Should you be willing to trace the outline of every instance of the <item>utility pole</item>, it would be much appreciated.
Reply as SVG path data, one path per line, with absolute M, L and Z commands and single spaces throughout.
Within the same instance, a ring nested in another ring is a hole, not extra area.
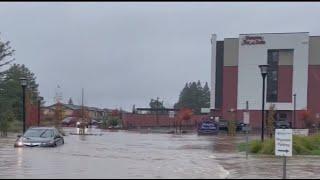
M 82 121 L 84 121 L 84 102 L 83 98 L 84 94 L 84 90 L 82 87 L 82 104 L 81 108 L 82 106 L 81 111 Z
M 248 159 L 248 154 L 249 140 L 248 134 L 249 128 L 249 123 L 244 125 L 247 126 L 246 129 L 246 159 Z M 246 101 L 246 112 L 249 113 L 249 103 L 250 102 Z
M 156 110 L 156 120 L 158 126 L 159 124 L 158 114 L 159 104 L 159 97 L 157 97 L 156 105 L 157 103 Z
M 296 94 L 292 95 L 294 96 L 294 105 L 293 118 L 293 124 L 292 122 L 293 126 L 293 129 L 296 128 L 295 121 L 296 123 Z

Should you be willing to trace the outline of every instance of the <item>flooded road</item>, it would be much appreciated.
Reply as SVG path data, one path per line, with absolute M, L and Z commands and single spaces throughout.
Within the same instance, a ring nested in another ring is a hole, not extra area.
M 71 135 L 65 136 L 65 145 L 55 148 L 12 148 L 16 135 L 12 134 L 7 138 L 0 138 L 0 178 L 117 178 L 226 178 L 281 178 L 282 172 L 281 170 L 282 160 L 272 157 L 260 157 L 250 156 L 247 161 L 244 154 L 235 152 L 235 143 L 245 139 L 242 137 L 231 138 L 226 136 L 198 136 L 195 134 L 174 135 L 170 134 L 152 134 L 122 131 L 114 132 L 97 130 L 93 129 L 90 133 L 97 133 L 102 135 L 94 136 L 83 136 Z M 288 159 L 288 178 L 320 178 L 320 159 L 316 157 L 304 158 L 306 157 L 296 157 Z M 66 133 L 75 132 L 75 129 L 65 129 Z
M 0 139 L 0 178 L 224 178 L 229 174 L 215 161 L 215 157 L 212 153 L 212 141 L 208 140 L 208 137 L 199 137 L 195 135 L 148 134 L 144 134 L 132 132 L 102 132 L 102 136 L 85 136 L 69 135 L 65 137 L 65 145 L 55 148 L 13 148 L 13 143 L 15 139 L 15 135 L 10 135 L 10 137 L 5 139 Z M 67 135 L 70 131 L 75 132 L 75 129 L 67 129 Z M 99 129 L 93 133 L 100 133 Z

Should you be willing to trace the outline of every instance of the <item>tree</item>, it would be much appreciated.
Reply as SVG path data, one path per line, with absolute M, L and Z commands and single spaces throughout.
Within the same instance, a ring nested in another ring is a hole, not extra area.
M 202 87 L 201 83 L 202 82 L 198 81 L 196 82 L 192 82 L 186 83 L 184 88 L 183 89 L 180 93 L 178 102 L 173 106 L 176 108 L 182 108 L 186 107 L 190 108 L 194 110 L 195 114 L 200 114 L 201 112 L 201 108 L 209 108 L 210 104 L 210 92 L 209 87 L 207 83 Z
M 71 97 L 70 96 L 68 103 L 69 105 L 73 105 L 73 102 Z
M 301 113 L 302 119 L 304 123 L 307 128 L 312 128 L 312 127 L 315 123 L 314 119 L 311 117 L 311 111 L 307 109 L 303 110 Z
M 54 124 L 56 128 L 60 128 L 60 124 L 64 117 L 64 110 L 61 103 L 59 102 L 55 105 L 54 114 Z
M 37 97 L 39 93 L 38 90 L 38 85 L 36 82 L 36 78 L 34 74 L 26 67 L 24 65 L 14 64 L 8 69 L 8 70 L 4 71 L 3 75 L 0 81 L 0 83 L 2 90 L 2 98 L 0 102 L 0 106 L 10 109 L 14 115 L 18 120 L 22 120 L 22 88 L 20 82 L 20 78 L 22 77 L 26 77 L 28 86 L 27 87 L 26 95 L 27 95 L 30 101 L 30 103 L 37 103 Z M 6 111 L 0 109 L 0 113 Z
M 231 136 L 235 136 L 236 132 L 237 125 L 236 124 L 236 111 L 233 109 L 231 109 L 230 108 L 229 113 L 231 113 L 231 117 L 228 121 L 228 134 Z
M 13 61 L 15 60 L 12 58 L 11 58 L 13 55 L 15 51 L 10 45 L 10 41 L 3 41 L 0 37 L 0 68 L 6 65 L 7 65 Z M 3 72 L 0 72 L 0 76 L 2 73 Z
M 210 90 L 207 82 L 206 82 L 203 88 L 203 89 L 202 93 L 203 91 L 201 103 L 202 104 L 204 108 L 209 108 L 210 106 Z
M 164 104 L 163 106 L 163 101 L 159 101 L 158 97 L 157 99 L 151 99 L 149 104 L 150 108 L 155 109 L 165 109 Z M 158 110 L 158 112 L 163 113 L 164 113 L 164 111 Z M 151 111 L 151 113 L 156 113 L 153 111 Z
M 270 105 L 268 113 L 267 122 L 267 128 L 270 138 L 272 138 L 274 133 L 275 123 L 274 125 L 275 121 L 275 112 L 276 114 L 275 105 L 273 104 L 271 105 Z
M 1 119 L 0 124 L 0 125 L 1 136 L 7 136 L 7 132 L 10 126 L 10 122 L 11 123 L 13 122 L 15 118 L 13 113 L 10 111 L 6 111 L 6 112 L 1 114 L 0 119 Z
M 159 101 L 158 99 L 151 99 L 149 104 L 150 108 L 157 109 L 164 109 L 165 108 L 163 104 L 163 101 Z
M 175 124 L 179 126 L 180 134 L 182 130 L 182 122 L 185 121 L 190 120 L 193 114 L 193 111 L 189 108 L 183 108 L 179 110 L 178 114 L 178 118 L 176 123 Z M 177 128 L 177 126 L 175 127 Z M 175 130 L 177 131 L 177 129 Z

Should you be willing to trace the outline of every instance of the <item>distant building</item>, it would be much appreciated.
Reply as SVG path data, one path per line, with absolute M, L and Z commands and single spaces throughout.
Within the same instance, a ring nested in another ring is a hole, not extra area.
M 246 101 L 249 102 L 250 119 L 252 127 L 261 128 L 262 90 L 262 77 L 258 66 L 264 64 L 270 65 L 269 72 L 266 81 L 266 101 L 265 108 L 267 111 L 272 103 L 277 110 L 277 119 L 287 120 L 295 127 L 303 127 L 301 112 L 307 109 L 311 112 L 313 118 L 320 118 L 320 112 L 320 36 L 310 36 L 308 32 L 298 32 L 296 33 L 265 33 L 241 34 L 235 38 L 226 38 L 223 40 L 217 40 L 217 35 L 212 35 L 211 41 L 212 47 L 211 74 L 211 99 L 210 101 L 212 113 L 224 119 L 230 119 L 231 115 L 230 110 L 235 110 L 237 120 L 241 121 L 243 118 L 243 113 L 246 109 Z M 296 120 L 293 125 L 293 119 L 294 101 L 293 94 L 296 94 Z
M 84 107 L 88 113 L 89 119 L 100 120 L 105 116 L 106 116 L 109 111 L 112 111 L 110 110 L 97 108 L 95 107 L 90 107 L 84 106 Z M 67 117 L 71 117 L 78 113 L 82 108 L 83 107 L 79 105 L 67 104 L 61 103 L 62 109 L 63 107 L 64 116 Z M 43 112 L 43 115 L 49 117 L 53 117 L 55 112 L 55 109 L 57 105 L 57 103 L 46 107 L 44 107 L 42 108 Z

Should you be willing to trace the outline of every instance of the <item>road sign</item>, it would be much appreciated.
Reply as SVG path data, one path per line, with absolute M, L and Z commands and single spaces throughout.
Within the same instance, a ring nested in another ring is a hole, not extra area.
M 292 129 L 276 129 L 275 136 L 275 154 L 276 156 L 280 156 L 291 157 L 292 155 Z
M 244 112 L 243 115 L 243 123 L 248 125 L 249 123 L 250 125 L 250 116 L 249 112 Z

